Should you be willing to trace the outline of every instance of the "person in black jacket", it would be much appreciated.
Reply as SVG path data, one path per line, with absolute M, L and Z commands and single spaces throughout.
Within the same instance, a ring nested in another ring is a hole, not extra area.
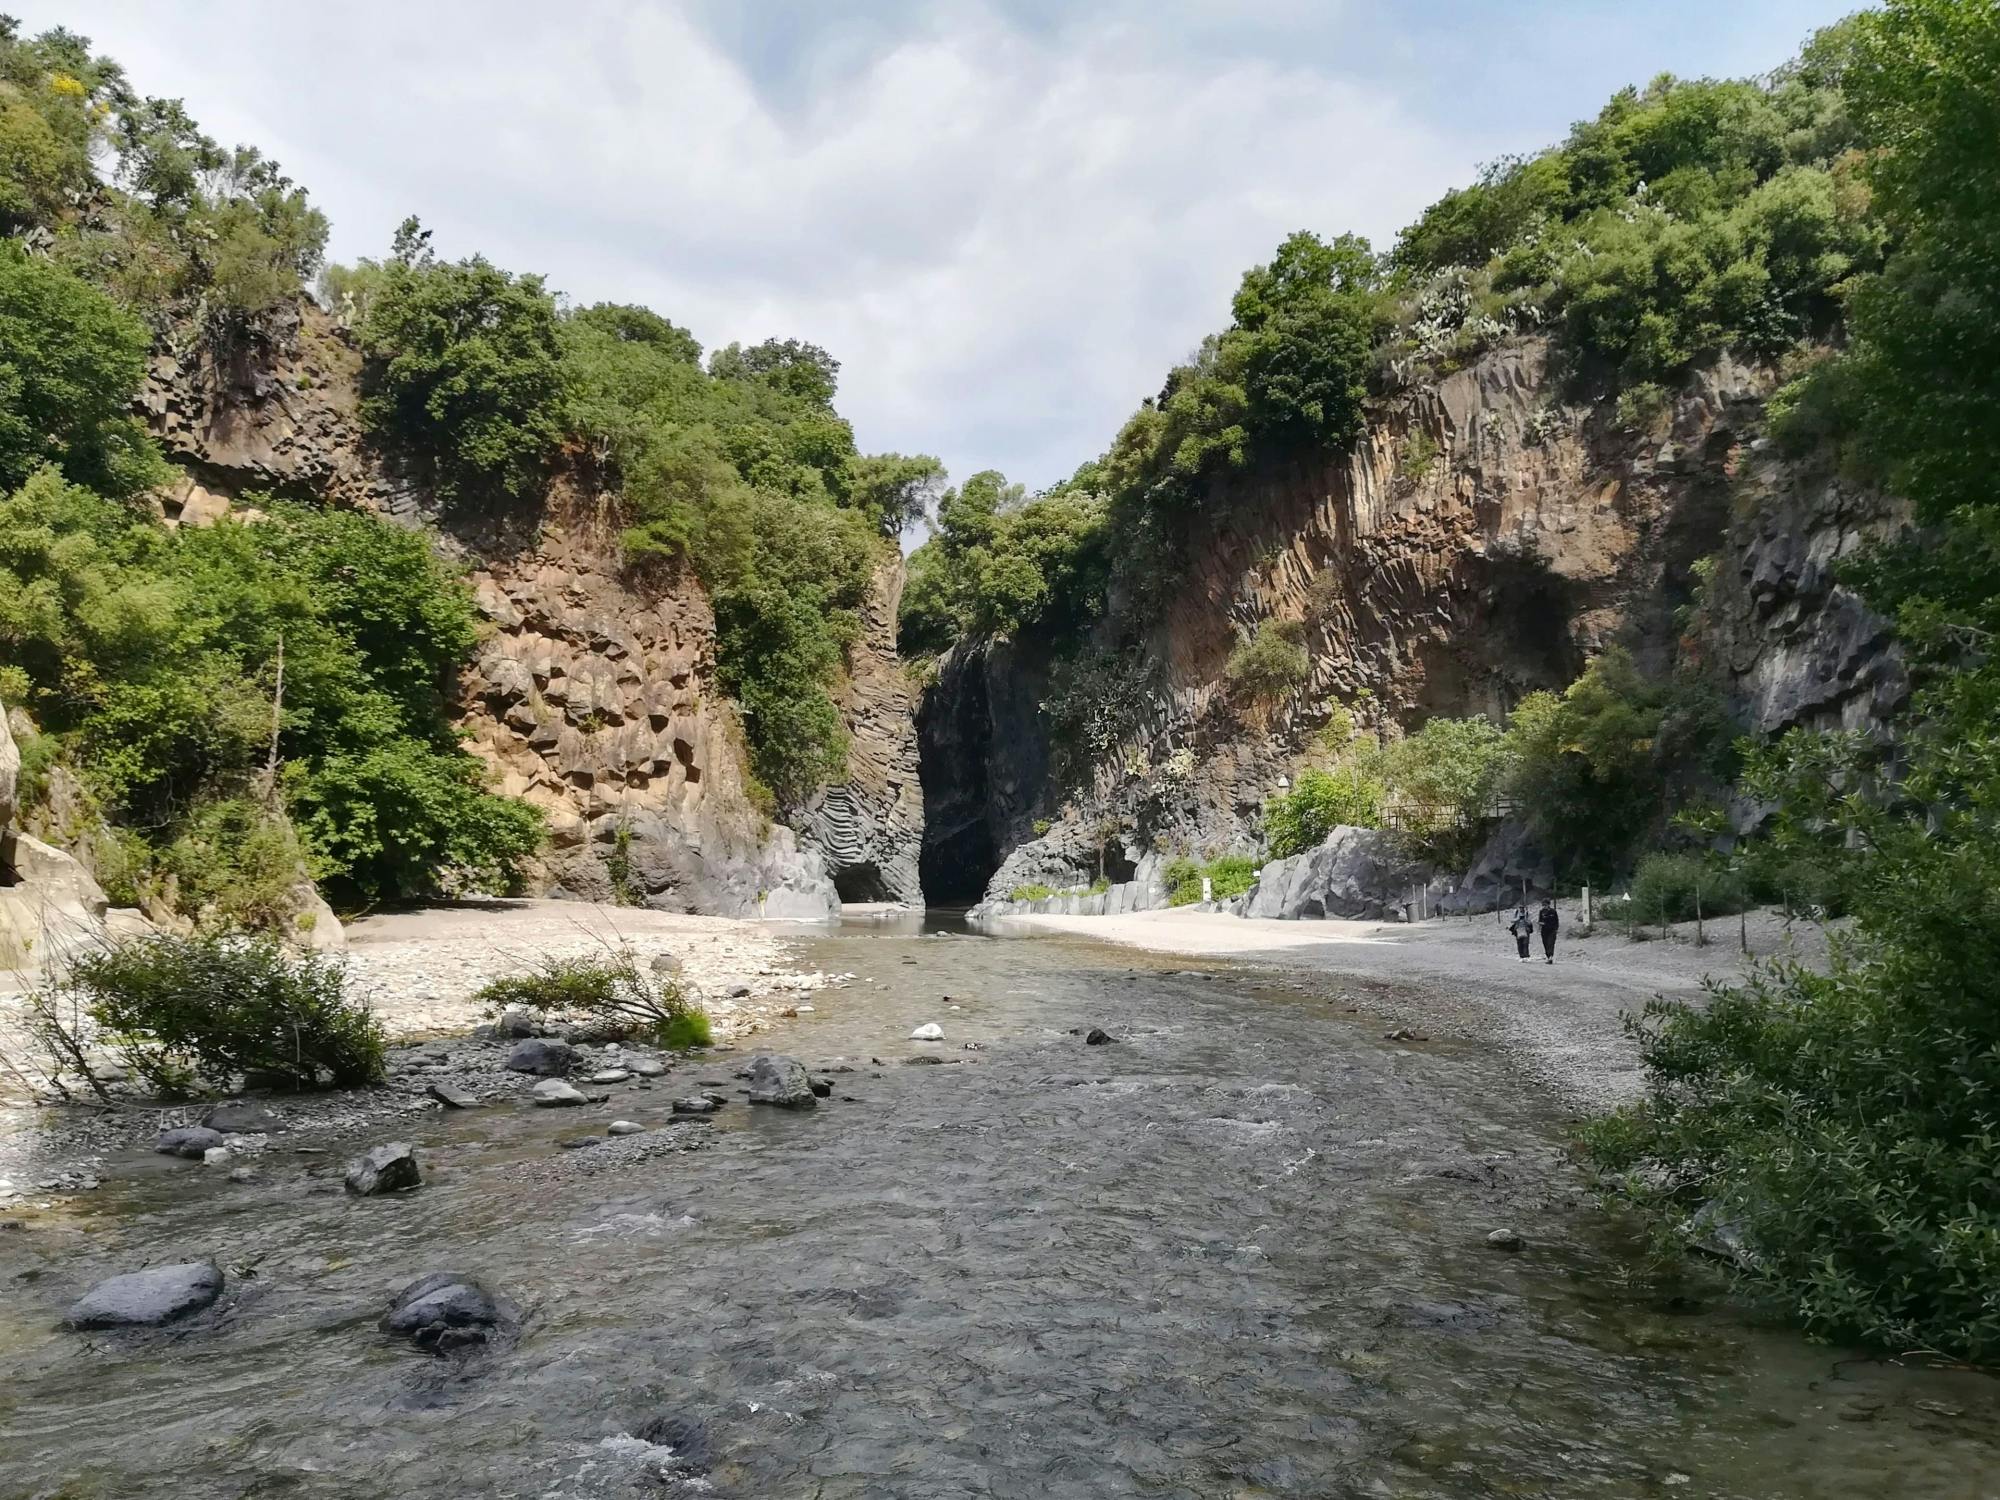
M 1545 898 L 1538 915 L 1538 926 L 1546 964 L 1553 964 L 1553 955 L 1560 923 L 1559 916 L 1552 898 Z
M 1530 942 L 1534 930 L 1534 926 L 1525 905 L 1518 908 L 1507 929 L 1517 942 L 1518 961 L 1525 962 L 1530 960 Z

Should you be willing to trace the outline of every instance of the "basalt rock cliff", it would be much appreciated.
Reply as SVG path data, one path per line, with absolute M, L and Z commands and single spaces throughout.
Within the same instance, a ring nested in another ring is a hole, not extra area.
M 219 357 L 208 343 L 157 351 L 140 403 L 151 430 L 184 475 L 163 506 L 170 524 L 216 524 L 255 491 L 365 509 L 431 532 L 441 550 L 463 562 L 490 630 L 459 685 L 459 715 L 470 749 L 493 766 L 497 788 L 543 808 L 552 835 L 531 887 L 541 893 L 731 915 L 825 918 L 847 898 L 915 901 L 922 820 L 914 722 L 892 640 L 901 565 L 883 567 L 840 694 L 851 738 L 850 780 L 815 797 L 796 833 L 753 805 L 738 712 L 716 680 L 714 623 L 705 592 L 690 570 L 626 565 L 609 499 L 577 474 L 559 476 L 538 503 L 504 515 L 470 517 L 441 512 L 363 433 L 356 415 L 361 361 L 344 331 L 309 304 L 272 320 Z
M 1908 690 L 1886 627 L 1832 577 L 1835 560 L 1905 523 L 1901 506 L 1846 484 L 1826 466 L 1789 463 L 1762 433 L 1775 372 L 1726 358 L 1691 375 L 1657 413 L 1620 417 L 1615 401 L 1568 401 L 1550 368 L 1548 344 L 1532 337 L 1507 344 L 1429 386 L 1381 404 L 1355 450 L 1239 477 L 1215 493 L 1209 513 L 1224 518 L 1194 545 L 1189 571 L 1149 630 L 1132 670 L 1145 676 L 1144 704 L 1131 731 L 1064 784 L 1053 780 L 1036 701 L 1041 672 L 1010 647 L 962 648 L 946 659 L 921 709 L 927 806 L 926 867 L 954 867 L 953 895 L 978 886 L 997 898 L 1019 885 L 1084 883 L 1160 848 L 1219 851 L 1252 846 L 1255 814 L 1295 768 L 1333 705 L 1351 705 L 1366 727 L 1393 734 L 1435 715 L 1503 714 L 1531 690 L 1564 688 L 1592 654 L 1616 642 L 1657 668 L 1678 649 L 1710 653 L 1740 724 L 1760 734 L 1792 726 L 1879 728 Z M 1265 619 L 1299 621 L 1313 662 L 1309 682 L 1269 715 L 1249 721 L 1229 700 L 1223 668 L 1234 645 Z M 1102 846 L 1106 826 L 1120 829 L 1108 857 Z

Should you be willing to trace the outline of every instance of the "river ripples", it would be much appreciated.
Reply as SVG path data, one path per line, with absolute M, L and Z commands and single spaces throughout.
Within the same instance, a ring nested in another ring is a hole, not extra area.
M 581 1114 L 509 1106 L 431 1117 L 415 1129 L 430 1180 L 400 1200 L 347 1199 L 335 1160 L 271 1153 L 252 1185 L 153 1159 L 125 1163 L 68 1217 L 0 1235 L 0 1494 L 55 1497 L 620 1497 L 682 1492 L 754 1497 L 1717 1496 L 1989 1496 L 2000 1492 L 2000 1389 L 1985 1377 L 1855 1360 L 1749 1321 L 1702 1289 L 1653 1284 L 1636 1249 L 1591 1206 L 1561 1155 L 1562 1124 L 1495 1059 L 1463 1046 L 1391 1043 L 1338 999 L 1338 985 L 1183 971 L 1077 942 L 867 932 L 814 941 L 809 962 L 859 976 L 778 1039 L 810 1066 L 841 1058 L 834 1100 L 804 1115 L 725 1109 L 709 1149 L 578 1176 L 540 1171 Z M 64 1304 L 92 1280 L 138 1264 L 213 1254 L 232 1274 L 224 1312 L 132 1343 L 55 1331 Z M 374 1322 L 400 1285 L 438 1267 L 477 1273 L 526 1310 L 522 1340 L 460 1369 L 392 1346 Z M 591 1112 L 658 1124 L 681 1086 L 730 1077 L 729 1053 Z M 1484 1243 L 1502 1225 L 1528 1240 L 1518 1255 Z M 942 1045 L 904 1041 L 925 1020 L 945 1027 Z M 1087 1048 L 1091 1025 L 1119 1040 Z

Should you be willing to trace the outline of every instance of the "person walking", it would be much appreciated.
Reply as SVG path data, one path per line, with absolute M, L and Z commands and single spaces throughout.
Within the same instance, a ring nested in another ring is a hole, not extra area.
M 1545 963 L 1552 964 L 1560 922 L 1559 916 L 1553 898 L 1545 898 L 1538 915 L 1538 924 Z
M 1530 941 L 1535 929 L 1525 904 L 1517 909 L 1509 928 L 1517 943 L 1518 961 L 1525 962 L 1530 960 Z

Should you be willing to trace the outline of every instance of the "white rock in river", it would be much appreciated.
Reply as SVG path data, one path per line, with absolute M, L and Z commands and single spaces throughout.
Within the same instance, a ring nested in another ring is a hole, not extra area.
M 650 1078 L 663 1076 L 668 1070 L 665 1064 L 653 1058 L 635 1058 L 630 1061 L 630 1071 L 639 1077 Z
M 910 1040 L 917 1041 L 942 1041 L 946 1035 L 938 1023 L 925 1023 L 914 1030 L 910 1035 Z
M 549 1107 L 579 1106 L 587 1102 L 583 1094 L 563 1079 L 548 1079 L 536 1085 L 533 1093 L 536 1106 Z
M 646 1129 L 642 1124 L 627 1120 L 614 1120 L 607 1128 L 607 1134 L 611 1136 L 624 1136 L 642 1133 Z
M 633 1074 L 622 1068 L 607 1068 L 594 1073 L 589 1081 L 595 1084 L 611 1084 L 623 1082 L 629 1080 Z

